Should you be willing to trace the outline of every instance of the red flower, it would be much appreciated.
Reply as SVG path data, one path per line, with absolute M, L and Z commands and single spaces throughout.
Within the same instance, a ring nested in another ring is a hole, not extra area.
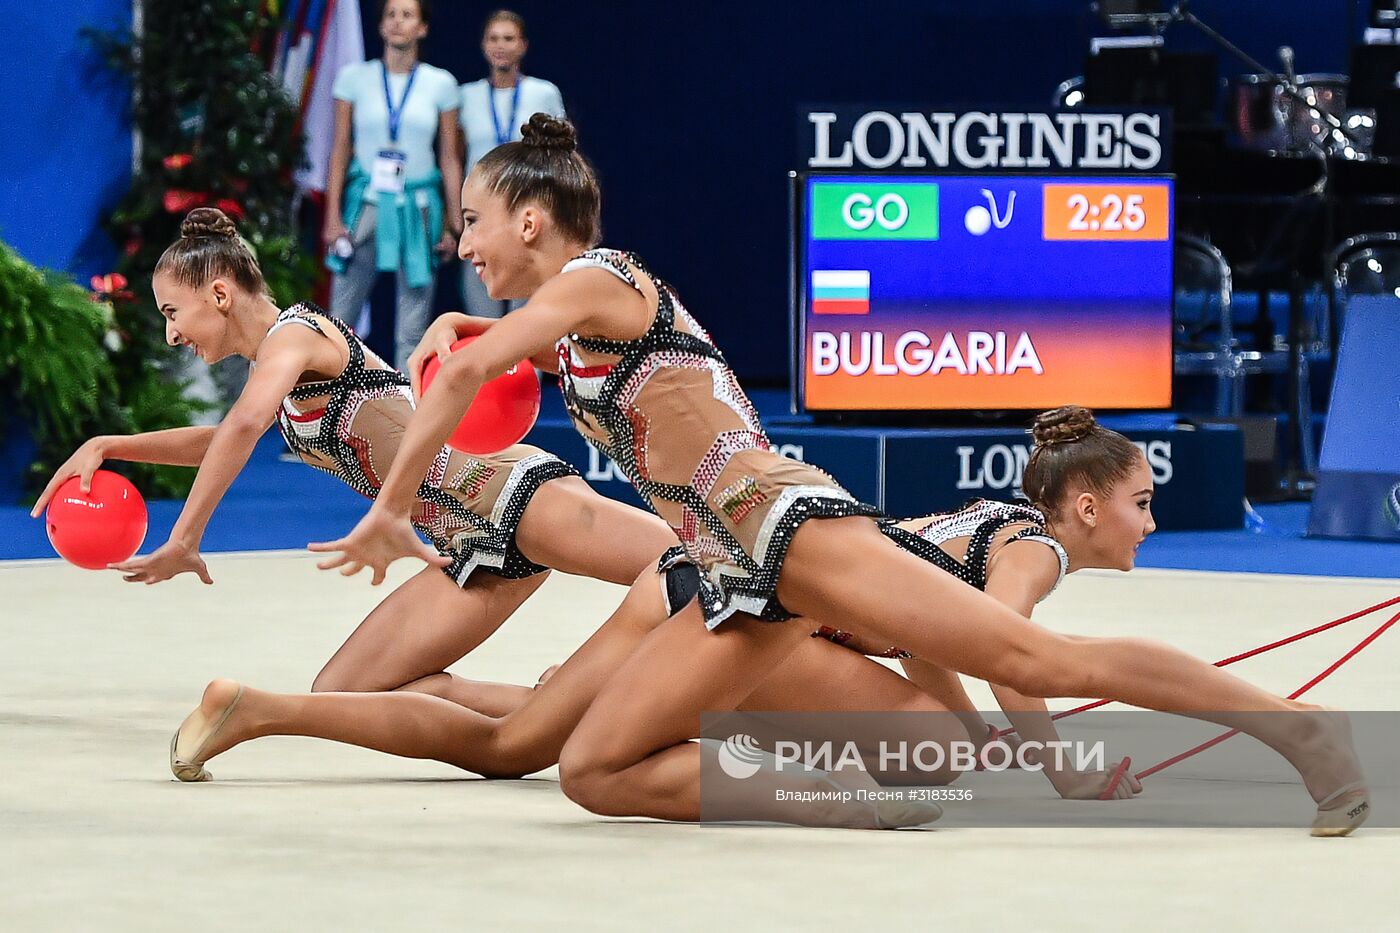
M 125 288 L 128 284 L 128 280 L 120 273 L 112 273 L 102 276 L 93 276 L 90 281 L 93 290 L 105 294 L 110 294 Z
M 134 298 L 134 293 L 127 289 L 128 281 L 121 273 L 112 273 L 102 276 L 93 276 L 89 281 L 94 294 L 90 297 L 97 301 L 106 300 L 130 300 Z
M 193 156 L 186 153 L 178 153 L 165 157 L 162 161 L 165 168 L 174 171 L 184 168 L 193 162 Z
M 166 211 L 174 214 L 183 213 L 208 203 L 210 198 L 207 193 L 193 192 L 177 189 L 168 189 L 165 193 L 163 199 L 163 206 Z
M 246 217 L 246 212 L 237 202 L 230 199 L 220 199 L 215 204 L 216 207 L 231 217 L 237 219 L 242 219 Z

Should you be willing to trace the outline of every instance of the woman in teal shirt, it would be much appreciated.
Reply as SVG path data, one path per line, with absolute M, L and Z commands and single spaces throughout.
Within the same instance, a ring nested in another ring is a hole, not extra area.
M 463 170 L 458 146 L 460 95 L 455 78 L 449 72 L 418 61 L 419 44 L 428 33 L 428 0 L 384 0 L 378 28 L 384 41 L 384 58 L 345 66 L 334 79 L 335 135 L 328 178 L 324 237 L 327 248 L 327 266 L 334 271 L 330 308 L 340 318 L 353 322 L 369 294 L 379 271 L 394 271 L 398 282 L 394 364 L 402 369 L 425 329 L 430 315 L 436 266 L 441 258 L 454 254 L 460 227 L 459 199 Z

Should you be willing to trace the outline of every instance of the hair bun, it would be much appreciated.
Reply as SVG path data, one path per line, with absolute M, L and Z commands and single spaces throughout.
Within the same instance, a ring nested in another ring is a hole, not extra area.
M 527 147 L 568 152 L 577 151 L 577 136 L 574 126 L 566 119 L 556 118 L 546 113 L 538 112 L 532 115 L 529 120 L 522 128 L 522 142 Z
M 1079 406 L 1070 405 L 1047 411 L 1036 417 L 1031 432 L 1036 446 L 1045 447 L 1079 441 L 1093 433 L 1098 427 L 1095 417 L 1089 409 Z
M 223 211 L 216 208 L 202 207 L 190 211 L 183 220 L 180 229 L 180 236 L 186 238 L 213 237 L 235 239 L 239 236 L 236 225 Z

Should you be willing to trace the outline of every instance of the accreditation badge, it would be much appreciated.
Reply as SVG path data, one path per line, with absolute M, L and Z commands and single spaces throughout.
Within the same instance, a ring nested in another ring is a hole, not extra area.
M 399 195 L 405 191 L 407 154 L 392 147 L 378 150 L 373 165 L 371 175 L 371 188 L 374 192 Z

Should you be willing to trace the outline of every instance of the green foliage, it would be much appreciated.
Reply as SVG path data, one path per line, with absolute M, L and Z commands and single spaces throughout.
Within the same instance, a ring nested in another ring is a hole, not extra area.
M 76 285 L 30 266 L 9 248 L 0 243 L 0 321 L 0 379 L 15 388 L 20 409 L 30 423 L 32 432 L 41 444 L 66 448 L 64 456 L 88 437 L 84 431 L 101 420 L 103 399 L 116 397 L 114 372 L 101 343 L 110 323 L 110 308 L 92 302 L 87 293 Z
M 5 245 L 0 243 L 0 382 L 9 388 L 3 420 L 25 422 L 38 448 L 29 476 L 31 485 L 40 486 L 73 450 L 92 435 L 137 431 L 134 411 L 144 414 L 143 430 L 187 424 L 193 407 L 181 395 L 181 385 L 150 376 L 132 386 L 137 397 L 121 397 L 115 367 L 105 345 L 115 318 L 110 304 L 94 302 L 89 293 L 66 278 L 31 266 Z M 188 487 L 187 471 L 176 472 L 167 468 L 140 468 L 132 471 L 148 494 L 177 494 Z

